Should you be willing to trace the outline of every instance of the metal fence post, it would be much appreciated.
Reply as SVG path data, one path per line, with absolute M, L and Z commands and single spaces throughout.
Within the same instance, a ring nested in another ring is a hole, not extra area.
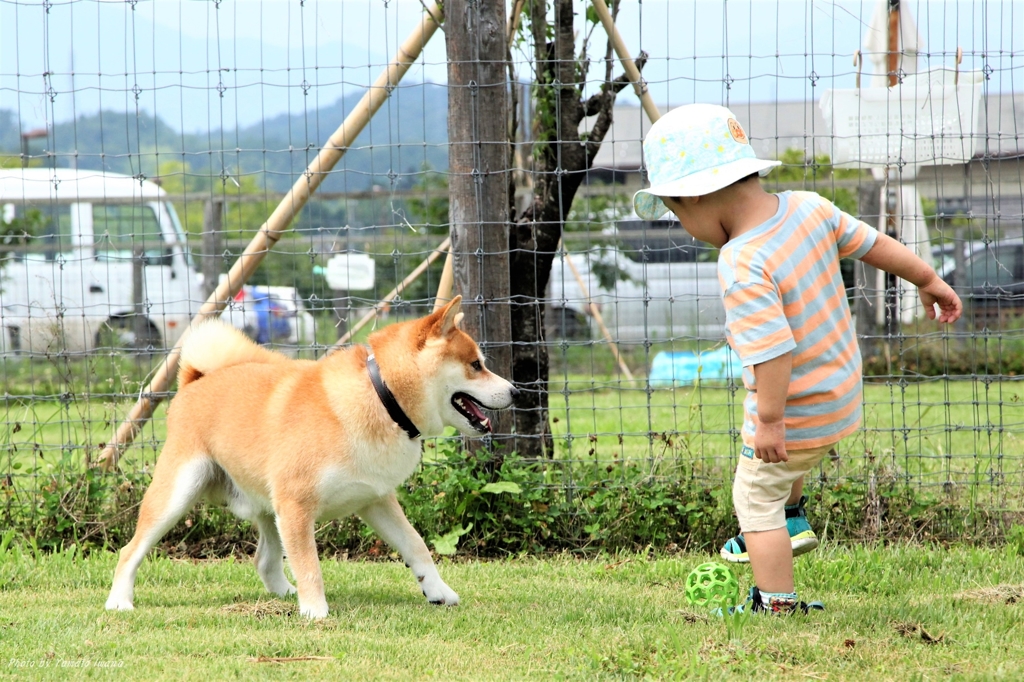
M 223 202 L 217 199 L 212 198 L 205 202 L 203 215 L 201 271 L 203 275 L 203 297 L 208 298 L 216 290 L 222 269 L 220 260 L 222 251 L 223 237 L 222 217 L 223 213 Z
M 877 339 L 876 311 L 880 302 L 877 290 L 877 269 L 857 260 L 854 267 L 856 292 L 854 302 L 854 313 L 856 321 L 856 333 L 860 340 L 863 356 L 870 356 L 876 351 Z M 877 225 L 881 212 L 881 182 L 873 181 L 861 185 L 858 190 L 859 208 L 859 218 L 866 223 Z
M 132 266 L 132 297 L 133 311 L 131 328 L 134 335 L 133 347 L 137 350 L 142 350 L 141 342 L 148 336 L 145 312 L 145 261 L 146 257 L 144 245 L 135 245 L 133 249 Z

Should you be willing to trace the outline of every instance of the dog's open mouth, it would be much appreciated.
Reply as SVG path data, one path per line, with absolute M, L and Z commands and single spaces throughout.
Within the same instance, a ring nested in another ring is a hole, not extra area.
M 467 419 L 473 428 L 482 433 L 490 432 L 492 429 L 490 420 L 482 413 L 481 409 L 482 405 L 472 397 L 465 393 L 459 392 L 452 397 L 451 402 L 455 409 Z

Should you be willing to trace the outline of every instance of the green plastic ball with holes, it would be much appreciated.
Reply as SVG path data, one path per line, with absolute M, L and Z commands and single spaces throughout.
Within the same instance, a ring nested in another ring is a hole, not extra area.
M 740 591 L 738 582 L 732 571 L 725 565 L 715 562 L 708 562 L 700 565 L 690 572 L 686 580 L 685 596 L 689 604 L 701 607 L 731 605 L 738 603 Z

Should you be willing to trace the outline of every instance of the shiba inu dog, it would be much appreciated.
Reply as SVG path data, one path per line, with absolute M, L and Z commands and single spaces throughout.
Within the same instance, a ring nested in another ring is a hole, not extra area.
M 421 462 L 421 436 L 439 436 L 448 425 L 470 436 L 489 432 L 492 425 L 481 409 L 508 409 L 518 391 L 506 380 L 490 372 L 476 343 L 459 328 L 461 297 L 456 297 L 445 308 L 418 320 L 391 325 L 369 336 L 369 348 L 354 347 L 318 361 L 293 360 L 257 345 L 226 323 L 214 320 L 197 325 L 181 349 L 178 392 L 168 411 L 166 440 L 142 503 L 135 536 L 121 551 L 106 609 L 132 610 L 135 575 L 146 553 L 200 499 L 227 506 L 235 515 L 251 521 L 260 531 L 254 565 L 267 590 L 282 597 L 297 592 L 284 573 L 285 554 L 295 579 L 301 614 L 314 618 L 326 617 L 328 608 L 314 535 L 316 521 L 357 514 L 405 559 L 430 604 L 456 605 L 460 597 L 441 579 L 426 544 L 406 518 L 394 491 Z

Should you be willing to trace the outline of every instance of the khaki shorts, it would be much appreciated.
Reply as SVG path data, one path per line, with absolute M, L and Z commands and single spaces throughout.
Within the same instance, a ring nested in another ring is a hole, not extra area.
M 791 493 L 793 483 L 818 464 L 835 444 L 831 444 L 817 448 L 788 451 L 789 462 L 767 463 L 753 456 L 753 449 L 748 446 L 743 446 L 735 476 L 733 490 L 734 506 L 742 533 L 774 530 L 786 526 L 784 507 Z

